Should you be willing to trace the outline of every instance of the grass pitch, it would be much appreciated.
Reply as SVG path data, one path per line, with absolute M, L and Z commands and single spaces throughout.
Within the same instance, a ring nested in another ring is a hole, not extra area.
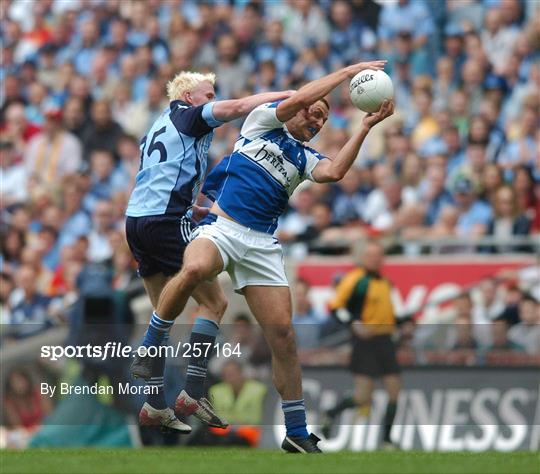
M 474 453 L 431 453 L 414 451 L 406 452 L 343 452 L 318 455 L 289 455 L 276 451 L 223 448 L 148 448 L 139 450 L 119 449 L 41 449 L 18 451 L 4 450 L 0 452 L 0 474 L 18 473 L 91 474 L 97 473 L 110 474 L 128 473 L 133 474 L 198 474 L 228 473 L 235 474 L 247 473 L 310 474 L 326 473 L 337 474 L 347 473 L 364 474 L 515 474 L 538 474 L 540 470 L 540 453 L 529 452 L 500 453 L 496 452 Z

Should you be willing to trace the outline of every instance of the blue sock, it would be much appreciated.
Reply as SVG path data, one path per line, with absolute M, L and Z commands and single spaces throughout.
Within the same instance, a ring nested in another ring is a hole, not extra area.
M 174 322 L 175 321 L 170 321 L 161 319 L 154 311 L 142 344 L 145 347 L 160 346 L 161 344 L 168 334 Z
M 202 317 L 197 317 L 193 326 L 190 339 L 190 346 L 192 349 L 187 371 L 185 390 L 192 398 L 198 399 L 202 397 L 204 393 L 204 382 L 206 377 L 208 361 L 213 351 L 213 347 L 219 328 L 218 324 L 213 321 Z M 201 348 L 201 353 L 197 358 L 194 354 L 193 348 L 197 346 Z
M 282 401 L 282 409 L 284 413 L 287 436 L 308 438 L 306 419 L 306 414 L 304 400 L 302 399 L 296 400 Z
M 164 393 L 164 372 L 166 360 L 166 355 L 162 353 L 153 359 L 152 370 L 152 374 L 150 380 L 147 381 L 147 385 L 153 388 L 152 393 L 149 393 L 146 400 L 153 408 L 161 410 L 166 408 L 167 405 Z M 168 334 L 167 337 L 163 340 L 162 345 L 163 347 L 168 346 Z

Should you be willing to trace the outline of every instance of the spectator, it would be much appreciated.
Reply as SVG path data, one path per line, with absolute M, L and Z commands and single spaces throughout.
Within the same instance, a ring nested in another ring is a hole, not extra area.
M 327 42 L 329 38 L 329 29 L 327 21 L 320 8 L 313 0 L 299 0 L 284 5 L 282 18 L 285 29 L 284 34 L 284 40 L 288 44 L 298 53 L 310 45 Z M 301 30 L 302 34 L 298 34 Z
M 503 318 L 498 318 L 492 322 L 491 326 L 492 344 L 490 348 L 491 351 L 523 351 L 523 346 L 509 339 L 509 323 L 507 319 Z
M 67 57 L 72 61 L 78 74 L 87 75 L 91 72 L 90 68 L 95 57 L 98 51 L 99 41 L 99 26 L 97 20 L 94 18 L 88 18 L 80 25 L 80 37 L 79 42 L 71 45 L 67 53 Z
M 162 64 L 166 62 L 169 56 L 169 48 L 167 43 L 161 36 L 159 20 L 154 16 L 146 17 L 146 28 L 148 36 L 148 40 L 147 44 L 151 49 L 152 57 L 154 64 Z
M 228 98 L 239 97 L 246 87 L 250 70 L 248 58 L 240 53 L 237 42 L 233 35 L 224 35 L 219 38 L 217 46 L 217 61 L 215 65 L 215 69 L 217 80 L 217 85 L 219 92 L 221 98 Z
M 403 189 L 400 183 L 394 177 L 389 177 L 384 180 L 380 189 L 376 189 L 369 194 L 366 203 L 363 217 L 366 222 L 370 224 L 372 228 L 378 231 L 388 231 L 392 229 L 395 224 L 396 215 L 399 208 L 402 204 L 414 204 L 416 200 L 414 193 L 407 189 Z
M 267 60 L 269 61 L 264 61 L 259 64 L 258 70 L 252 80 L 254 92 L 257 93 L 267 92 L 278 89 L 277 74 L 275 63 L 271 60 Z
M 496 191 L 504 184 L 504 179 L 502 170 L 497 164 L 493 163 L 488 163 L 484 166 L 482 174 L 480 184 L 482 191 L 482 196 L 483 200 L 491 204 L 495 198 Z
M 51 271 L 54 271 L 59 262 L 60 254 L 60 247 L 58 239 L 58 232 L 57 227 L 46 224 L 45 219 L 37 234 L 37 240 L 36 247 L 41 254 L 41 257 L 46 268 Z M 51 206 L 46 210 L 53 216 L 51 220 L 56 223 L 60 223 L 60 213 L 57 207 Z
M 432 226 L 438 219 L 442 208 L 453 203 L 453 199 L 451 193 L 445 188 L 446 176 L 445 168 L 439 167 L 430 167 L 427 172 L 425 181 L 420 192 L 420 201 L 426 205 L 425 224 Z
M 88 235 L 92 226 L 91 219 L 87 212 L 82 207 L 82 201 L 84 196 L 84 192 L 79 186 L 75 178 L 71 176 L 71 180 L 65 182 L 62 191 L 62 209 L 63 213 L 59 239 L 60 246 L 68 245 L 72 245 L 79 236 Z
M 143 101 L 146 97 L 146 91 L 148 87 L 149 78 L 153 76 L 156 69 L 156 67 L 152 60 L 152 51 L 149 46 L 144 45 L 138 47 L 135 52 L 134 58 L 137 66 L 136 67 L 135 77 L 133 81 L 133 92 L 132 97 L 134 101 L 138 103 Z
M 467 354 L 463 354 L 467 357 L 463 361 L 469 365 L 473 363 L 475 359 L 473 351 L 478 348 L 478 344 L 474 336 L 473 327 L 469 318 L 458 317 L 455 322 L 454 329 L 455 327 L 455 339 L 452 346 L 450 348 L 451 350 L 466 351 L 471 351 Z
M 63 106 L 63 119 L 66 130 L 76 136 L 80 140 L 83 135 L 85 129 L 88 124 L 86 118 L 84 110 L 84 103 L 79 97 L 70 97 Z
M 462 81 L 463 87 L 469 98 L 469 109 L 471 113 L 475 114 L 479 113 L 481 103 L 483 96 L 483 89 L 485 73 L 484 65 L 471 57 L 464 62 L 462 69 Z
M 293 208 L 290 209 L 280 221 L 277 233 L 278 238 L 284 242 L 288 242 L 298 238 L 296 237 L 305 231 L 313 221 L 312 212 L 311 212 L 315 201 L 311 187 L 303 187 L 296 193 L 292 199 Z
M 538 153 L 537 143 L 536 145 L 535 135 L 538 129 L 539 117 L 538 112 L 533 107 L 527 107 L 522 111 L 520 123 L 520 135 L 515 139 L 510 141 L 501 154 L 499 161 L 500 165 L 506 170 L 510 170 L 517 165 L 523 165 L 529 167 L 533 167 Z
M 495 279 L 491 278 L 486 278 L 479 283 L 478 290 L 472 293 L 473 300 L 472 319 L 472 324 L 474 324 L 475 332 L 477 340 L 481 346 L 488 347 L 491 343 L 491 336 L 490 325 L 498 316 L 502 314 L 505 308 L 504 300 L 501 296 L 501 288 L 499 288 Z
M 118 142 L 118 146 L 116 152 L 119 158 L 119 162 L 115 172 L 125 180 L 122 184 L 121 189 L 126 191 L 131 189 L 135 181 L 135 177 L 139 170 L 140 164 L 140 155 L 139 140 L 135 137 L 127 134 L 121 136 Z
M 448 155 L 447 170 L 450 175 L 453 171 L 461 166 L 465 160 L 465 155 L 461 143 L 458 126 L 450 126 L 442 132 L 442 139 L 444 143 L 445 154 Z
M 64 66 L 66 77 L 65 81 L 67 88 L 67 95 L 71 98 L 76 98 L 82 101 L 85 114 L 85 120 L 89 121 L 91 115 L 94 98 L 91 91 L 91 85 L 89 79 L 85 76 L 78 75 L 69 69 L 70 65 Z M 84 144 L 84 134 L 81 138 Z
M 9 300 L 10 295 L 15 287 L 13 279 L 11 274 L 4 272 L 0 272 L 0 324 L 4 325 L 8 325 L 11 319 L 11 310 Z
M 0 139 L 0 180 L 2 184 L 0 191 L 0 197 L 3 206 L 9 206 L 16 203 L 21 203 L 27 200 L 28 196 L 27 185 L 27 170 L 23 163 L 17 160 L 16 151 L 13 142 L 6 138 Z
M 265 27 L 265 38 L 257 47 L 255 51 L 255 57 L 258 65 L 266 61 L 272 60 L 276 67 L 279 87 L 287 87 L 290 81 L 290 75 L 294 63 L 296 59 L 296 55 L 292 48 L 283 42 L 283 28 L 280 22 L 276 20 L 270 20 Z
M 540 306 L 539 302 L 529 295 L 525 295 L 519 304 L 519 318 L 520 322 L 512 327 L 509 332 L 509 340 L 513 343 L 524 348 L 527 353 L 532 354 L 540 354 Z
M 461 79 L 461 71 L 466 58 L 464 45 L 470 43 L 471 34 L 466 35 L 463 29 L 457 23 L 449 22 L 445 28 L 444 33 L 444 43 L 443 47 L 444 53 L 452 62 L 454 64 L 452 77 L 452 81 L 456 84 Z M 476 36 L 476 40 L 481 41 Z
M 110 240 L 111 232 L 114 226 L 112 206 L 108 200 L 96 201 L 93 217 L 93 228 L 88 236 L 89 245 L 88 252 L 88 260 L 92 263 L 101 263 L 110 259 L 113 255 L 113 251 L 111 247 Z
M 50 290 L 53 273 L 45 264 L 43 253 L 37 246 L 31 246 L 27 245 L 22 251 L 21 264 L 30 266 L 34 269 L 36 276 L 36 287 L 38 292 L 47 296 L 51 296 Z
M 365 205 L 367 194 L 366 190 L 361 188 L 362 173 L 357 167 L 352 167 L 346 174 L 342 180 L 337 183 L 338 193 L 333 203 L 332 213 L 336 221 L 342 224 L 358 223 L 361 219 L 363 209 Z
M 530 222 L 526 216 L 519 212 L 515 191 L 509 186 L 501 186 L 495 193 L 493 204 L 494 214 L 487 224 L 486 235 L 492 236 L 503 240 L 507 240 L 512 236 L 525 236 L 529 234 L 530 226 Z M 493 245 L 488 250 L 493 253 L 501 253 L 521 251 L 527 252 L 531 250 L 529 246 L 523 244 L 516 246 L 505 244 Z
M 17 271 L 17 288 L 12 295 L 12 309 L 9 323 L 11 323 L 7 330 L 8 335 L 18 339 L 28 337 L 39 333 L 50 327 L 51 323 L 48 314 L 51 299 L 37 291 L 37 282 L 35 269 L 28 265 L 24 265 Z
M 361 20 L 362 17 L 354 18 L 352 5 L 348 2 L 343 0 L 339 0 L 332 3 L 330 12 L 330 16 L 333 27 L 330 33 L 329 41 L 332 53 L 339 56 L 344 65 L 352 63 L 361 55 L 364 57 L 367 52 L 371 53 L 375 47 L 376 43 L 376 38 L 372 29 Z
M 13 369 L 7 376 L 5 384 L 4 397 L 3 395 L 4 418 L 9 429 L 18 429 L 23 428 L 28 430 L 32 430 L 38 427 L 46 416 L 51 412 L 52 408 L 50 398 L 41 395 L 39 389 L 33 382 L 29 374 L 24 369 Z
M 382 7 L 377 3 L 373 0 L 353 0 L 354 9 L 353 14 L 357 20 L 363 20 L 375 33 L 378 29 L 379 20 L 380 12 Z
M 44 118 L 42 112 L 47 95 L 47 89 L 42 83 L 35 81 L 28 86 L 28 103 L 26 106 L 25 114 L 29 121 L 38 125 L 42 126 L 44 122 Z
M 126 82 L 123 81 L 116 84 L 111 104 L 111 109 L 112 117 L 126 133 L 138 136 L 142 136 L 146 133 L 148 121 L 147 109 L 145 105 L 142 101 L 136 101 L 132 100 L 133 95 L 131 86 Z
M 294 254 L 294 258 L 300 258 L 308 253 L 323 253 L 327 254 L 342 253 L 342 249 L 339 244 L 343 242 L 347 248 L 348 244 L 344 241 L 349 239 L 349 234 L 351 229 L 355 229 L 355 226 L 348 230 L 344 228 L 335 228 L 336 232 L 333 232 L 333 216 L 329 204 L 322 202 L 317 202 L 312 209 L 313 222 L 307 227 L 305 231 L 297 236 L 295 239 L 303 244 L 295 244 L 299 246 Z
M 430 64 L 426 49 L 420 48 L 416 48 L 414 44 L 414 40 L 412 32 L 405 30 L 398 32 L 394 41 L 394 48 L 389 60 L 391 68 L 406 64 L 408 73 L 410 75 L 410 79 L 415 80 L 420 76 L 429 74 Z
M 50 42 L 44 45 L 38 52 L 38 63 L 39 65 L 37 73 L 37 80 L 47 88 L 45 89 L 54 89 L 59 79 L 59 73 L 55 63 L 55 58 L 58 48 L 54 43 Z
M 84 208 L 89 212 L 93 211 L 96 201 L 111 199 L 114 193 L 122 190 L 126 190 L 130 184 L 128 175 L 123 167 L 115 167 L 114 157 L 112 152 L 107 148 L 93 150 L 90 156 L 90 186 L 88 192 L 85 197 L 83 203 Z
M 459 209 L 453 205 L 446 205 L 441 208 L 438 217 L 429 231 L 431 237 L 443 239 L 447 237 L 455 237 L 457 232 L 457 226 L 460 214 Z M 435 253 L 446 253 L 454 251 L 444 246 L 438 246 L 438 245 L 431 250 Z
M 510 57 L 514 43 L 517 38 L 517 31 L 504 25 L 501 8 L 491 8 L 486 13 L 484 23 L 484 29 L 482 33 L 482 43 L 491 64 L 498 73 L 503 71 L 506 63 Z
M 262 423 L 264 400 L 267 391 L 267 387 L 262 383 L 253 379 L 249 379 L 245 377 L 242 365 L 237 360 L 228 360 L 222 368 L 222 382 L 212 386 L 209 391 L 209 395 L 214 402 L 215 407 L 229 423 L 236 425 L 257 425 Z
M 474 184 L 468 177 L 458 176 L 453 187 L 453 198 L 456 204 L 459 214 L 456 230 L 458 235 L 465 236 L 479 236 L 484 235 L 492 213 L 489 205 L 479 200 L 474 190 Z
M 450 182 L 455 182 L 458 176 L 466 177 L 474 183 L 475 187 L 479 187 L 481 182 L 486 162 L 486 151 L 487 141 L 483 141 L 477 142 L 473 141 L 469 141 L 466 148 L 466 154 L 465 159 L 459 167 L 457 167 L 449 177 Z
M 43 132 L 32 138 L 28 145 L 25 161 L 28 174 L 37 182 L 49 185 L 55 184 L 65 176 L 76 171 L 79 167 L 82 159 L 81 145 L 78 139 L 64 128 L 62 122 L 62 110 L 55 108 L 49 108 L 45 113 L 45 122 Z
M 425 47 L 434 31 L 434 24 L 424 3 L 416 2 L 409 0 L 400 0 L 394 4 L 384 3 L 381 13 L 378 33 L 381 43 L 381 47 L 383 51 L 388 51 L 392 40 L 394 40 L 397 34 L 404 31 L 411 33 L 413 36 L 413 43 L 416 48 Z
M 533 175 L 530 169 L 523 165 L 519 165 L 514 170 L 512 182 L 512 187 L 515 191 L 519 208 L 522 209 L 532 222 L 539 219 L 540 213 L 540 198 L 535 191 L 534 187 L 535 187 Z
M 89 160 L 90 154 L 95 150 L 105 148 L 113 153 L 116 149 L 118 141 L 122 133 L 122 129 L 112 118 L 110 104 L 104 100 L 98 100 L 93 103 L 91 115 L 92 121 L 85 131 L 82 138 L 85 151 L 85 159 Z
M 31 138 L 32 138 L 40 132 L 41 128 L 36 125 L 29 122 L 28 121 L 25 116 L 25 108 L 23 102 L 15 101 L 6 106 L 5 112 L 5 122 L 2 124 L 1 131 L 6 141 L 10 141 L 14 144 L 16 159 L 21 159 L 27 145 Z
M 26 234 L 22 231 L 12 228 L 2 229 L 1 238 L 1 246 L 2 266 L 6 266 L 12 269 L 14 269 L 20 264 L 23 250 L 26 243 Z
M 301 349 L 306 349 L 318 347 L 320 339 L 321 328 L 324 322 L 324 317 L 317 313 L 311 304 L 309 297 L 310 286 L 305 280 L 297 280 L 294 287 L 293 294 L 293 309 L 294 307 L 292 322 L 295 330 L 297 346 Z
M 111 48 L 115 56 L 115 62 L 119 63 L 127 55 L 131 54 L 134 49 L 133 45 L 128 40 L 129 24 L 127 20 L 120 17 L 117 17 L 111 21 L 109 28 L 107 45 Z
M 300 82 L 304 80 L 312 81 L 320 78 L 327 74 L 326 70 L 323 65 L 320 64 L 315 49 L 311 48 L 305 48 L 293 66 L 292 73 L 292 77 L 295 82 Z
M 165 97 L 163 93 L 164 89 L 163 85 L 157 80 L 156 79 L 148 81 L 145 97 L 145 105 L 147 117 L 147 122 L 145 128 L 145 132 L 146 132 L 162 112 L 166 105 L 168 105 Z

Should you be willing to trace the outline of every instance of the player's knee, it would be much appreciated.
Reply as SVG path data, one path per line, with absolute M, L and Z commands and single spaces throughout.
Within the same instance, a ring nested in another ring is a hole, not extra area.
M 278 325 L 274 328 L 273 335 L 275 354 L 278 356 L 290 357 L 292 355 L 296 355 L 296 345 L 295 334 L 292 325 L 288 324 Z
M 181 272 L 186 279 L 188 281 L 194 285 L 198 284 L 200 282 L 204 279 L 205 275 L 205 271 L 203 267 L 199 264 L 195 262 L 186 262 Z

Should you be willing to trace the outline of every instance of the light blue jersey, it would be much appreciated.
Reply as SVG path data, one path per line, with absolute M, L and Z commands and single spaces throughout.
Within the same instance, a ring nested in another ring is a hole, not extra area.
M 132 217 L 167 215 L 180 215 L 189 214 L 198 194 L 201 182 L 205 175 L 207 166 L 207 155 L 213 135 L 213 128 L 220 126 L 222 122 L 216 120 L 212 113 L 213 103 L 195 107 L 181 101 L 172 101 L 155 122 L 147 134 L 141 141 L 141 164 L 127 208 L 126 215 Z
M 241 134 L 235 144 L 233 153 L 228 157 L 224 158 L 208 176 L 203 191 L 209 198 L 215 200 L 228 215 L 244 226 L 262 232 L 273 233 L 276 229 L 279 216 L 285 211 L 289 198 L 300 183 L 306 179 L 313 180 L 311 173 L 320 160 L 326 158 L 296 139 L 287 131 L 285 124 L 279 121 L 276 115 L 277 102 L 260 105 L 249 114 L 241 130 Z

